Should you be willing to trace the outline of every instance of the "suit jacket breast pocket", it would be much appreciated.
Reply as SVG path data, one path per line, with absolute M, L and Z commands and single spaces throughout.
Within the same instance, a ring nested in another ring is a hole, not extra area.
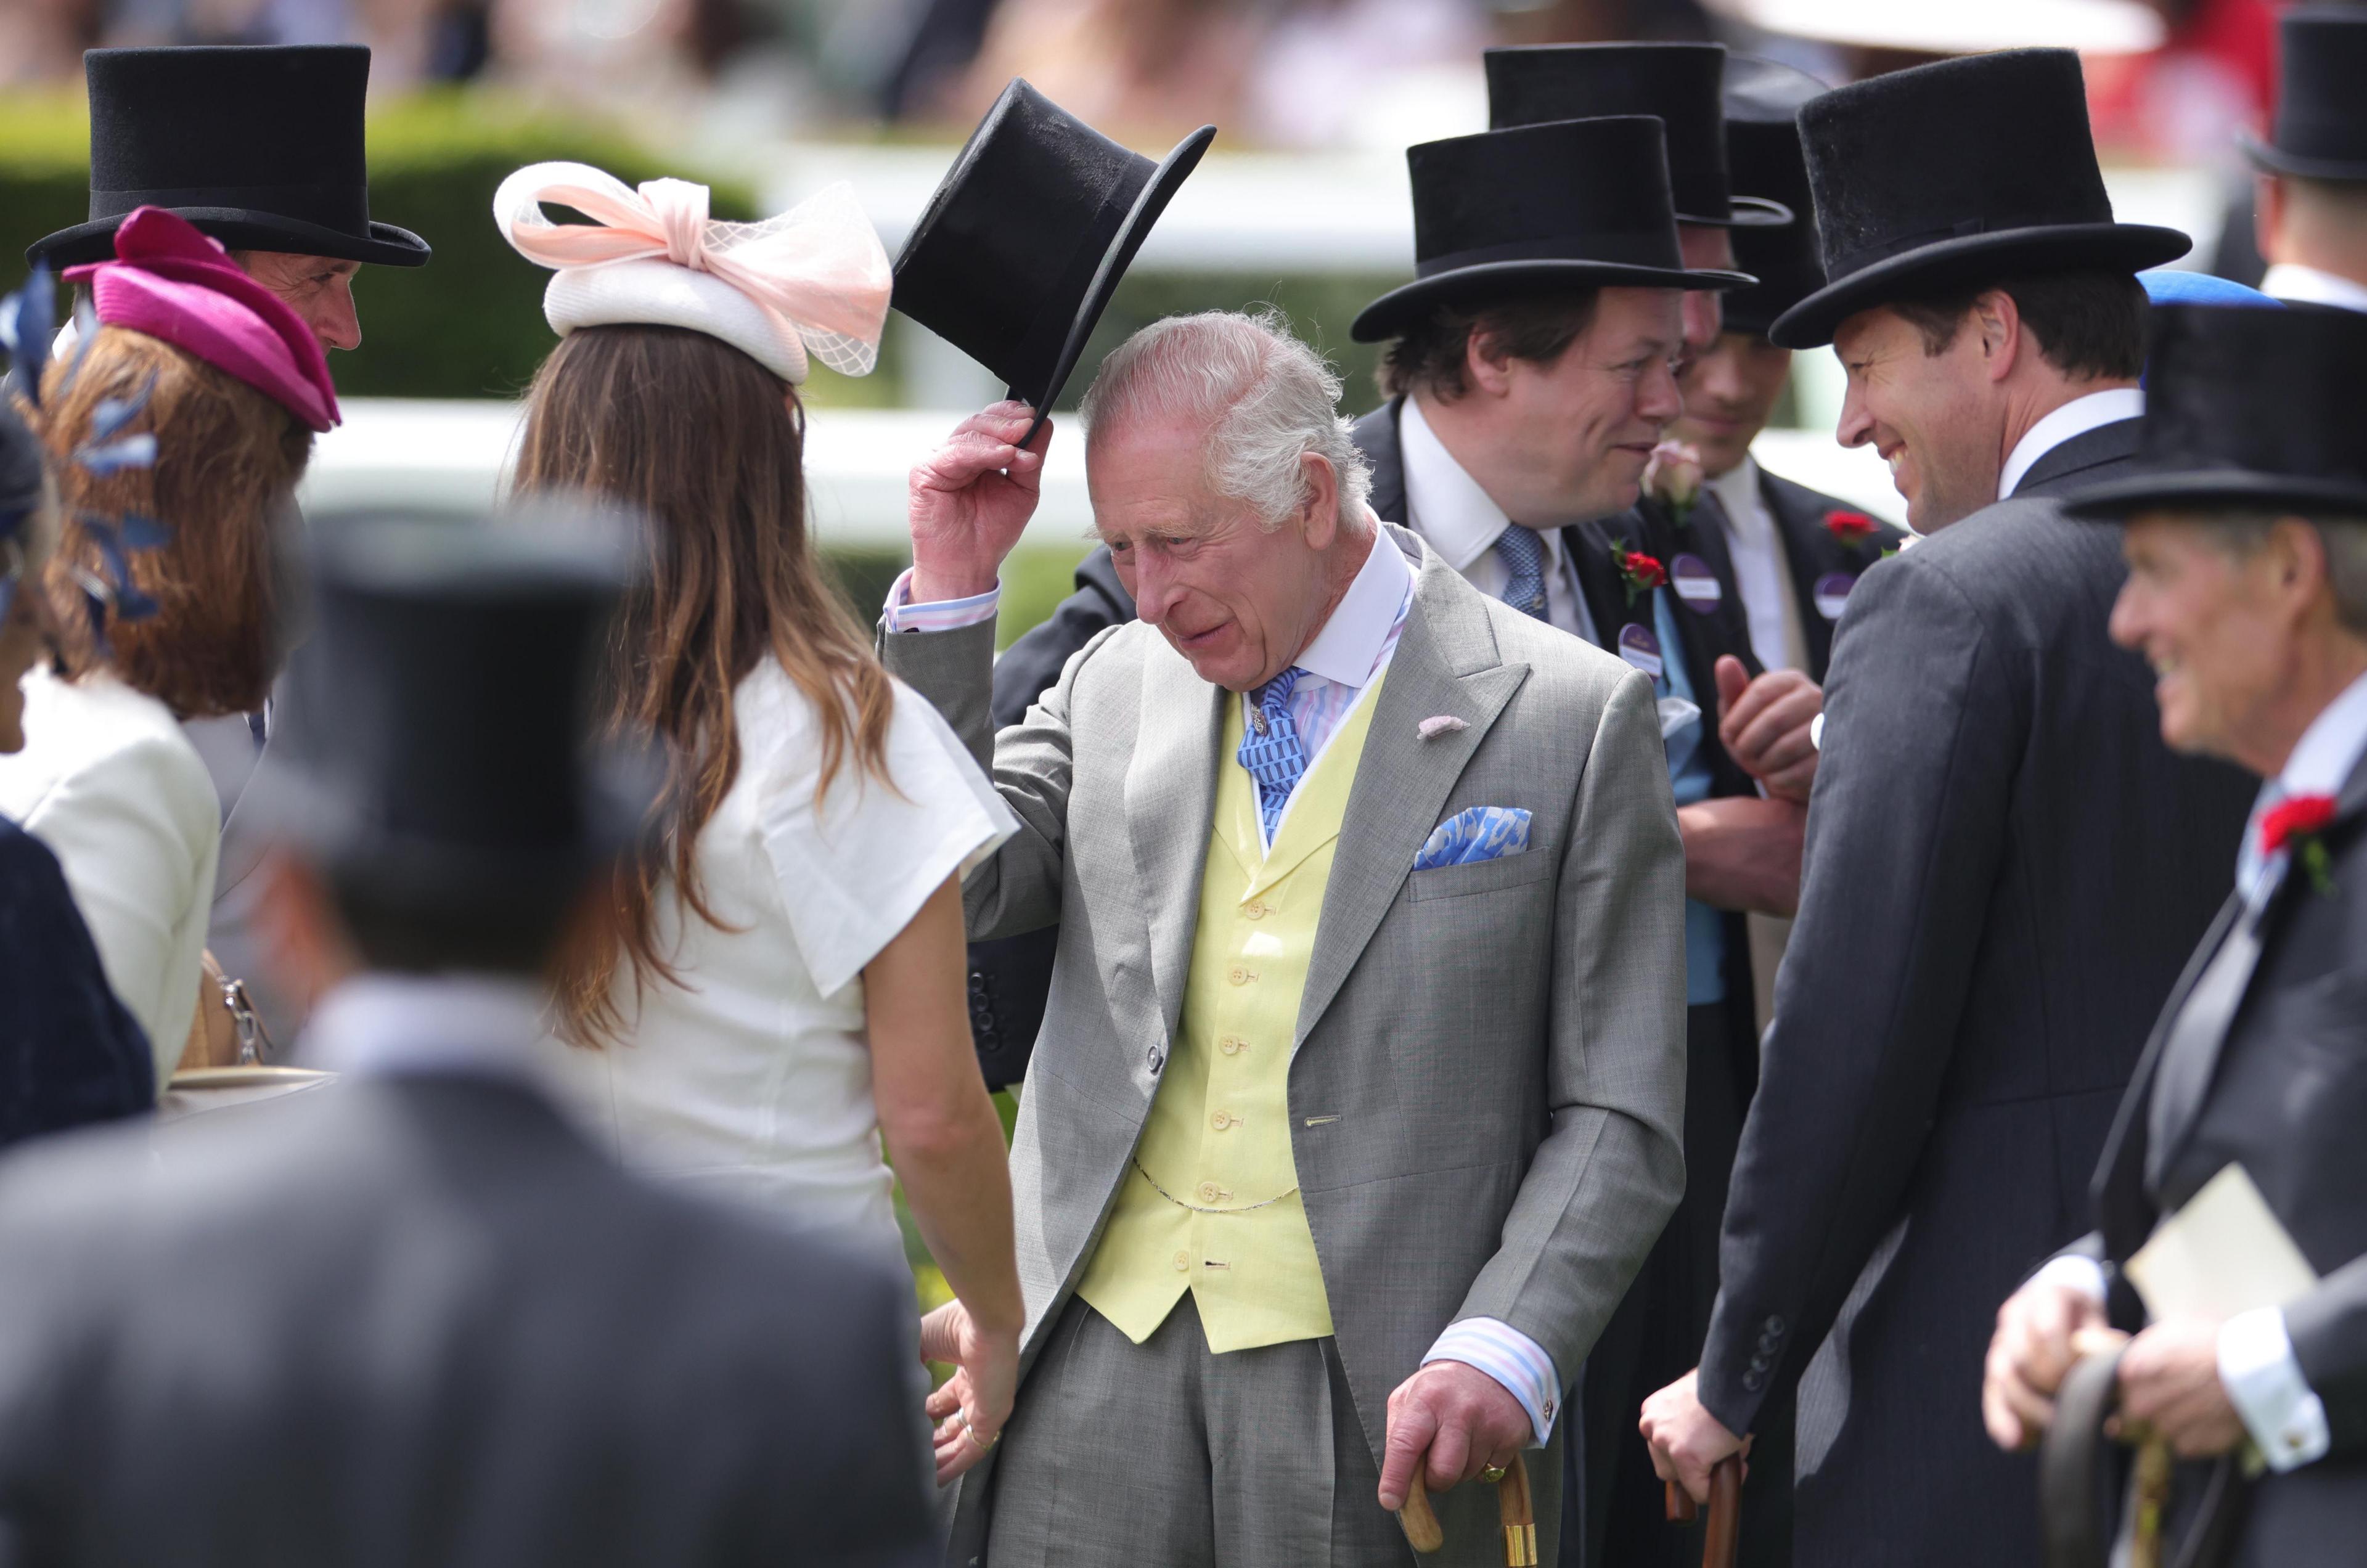
M 1550 876 L 1557 862 L 1557 855 L 1543 844 L 1533 842 L 1529 849 L 1518 854 L 1471 863 L 1443 866 L 1411 873 L 1408 886 L 1409 898 L 1415 901 L 1477 895 L 1522 886 Z

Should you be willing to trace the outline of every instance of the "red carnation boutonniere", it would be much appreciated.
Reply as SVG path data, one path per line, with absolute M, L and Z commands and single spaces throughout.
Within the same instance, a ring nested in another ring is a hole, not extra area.
M 1704 481 L 1704 462 L 1696 447 L 1672 440 L 1663 440 L 1653 448 L 1641 481 L 1646 494 L 1663 503 L 1679 527 L 1686 526 Z
M 1613 539 L 1611 546 L 1612 556 L 1626 588 L 1626 603 L 1632 607 L 1639 596 L 1666 583 L 1668 577 L 1664 564 L 1656 557 L 1647 553 L 1628 549 L 1623 539 Z
M 1824 527 L 1838 543 L 1852 550 L 1862 550 L 1875 533 L 1877 525 L 1872 516 L 1860 512 L 1838 509 L 1828 513 L 1823 521 Z
M 2314 888 L 2320 896 L 2330 896 L 2336 891 L 2330 874 L 2330 857 L 2322 835 L 2336 815 L 2336 800 L 2328 795 L 2293 795 L 2271 807 L 2261 818 L 2260 830 L 2263 853 L 2271 856 L 2284 850 L 2309 876 Z

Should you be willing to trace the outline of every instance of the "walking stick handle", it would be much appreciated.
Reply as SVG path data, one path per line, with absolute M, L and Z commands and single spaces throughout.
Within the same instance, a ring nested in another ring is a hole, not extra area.
M 1497 1486 L 1500 1519 L 1503 1533 L 1507 1568 L 1537 1568 L 1538 1559 L 1533 1500 L 1524 1459 L 1516 1452 Z M 1429 1554 L 1444 1550 L 1444 1534 L 1418 1472 L 1397 1516 L 1410 1544 L 1417 1553 Z
M 1739 1455 L 1730 1455 L 1714 1466 L 1710 1478 L 1709 1518 L 1704 1532 L 1704 1568 L 1734 1568 L 1738 1542 L 1742 1461 Z M 1698 1506 L 1684 1487 L 1675 1481 L 1665 1483 L 1665 1507 L 1668 1519 L 1673 1523 L 1692 1524 L 1698 1516 Z

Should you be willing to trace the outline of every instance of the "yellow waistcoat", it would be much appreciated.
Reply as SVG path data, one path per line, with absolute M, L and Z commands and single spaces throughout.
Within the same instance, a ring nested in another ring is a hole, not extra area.
M 1300 1005 L 1339 833 L 1382 679 L 1375 679 L 1297 788 L 1270 853 L 1262 845 L 1254 781 L 1235 761 L 1242 735 L 1241 703 L 1230 701 L 1194 947 L 1174 1050 L 1104 1235 L 1078 1287 L 1078 1294 L 1137 1344 L 1144 1342 L 1190 1289 L 1212 1353 L 1330 1336 L 1333 1328 L 1314 1245 L 1298 1192 L 1288 1123 L 1287 1077 Z

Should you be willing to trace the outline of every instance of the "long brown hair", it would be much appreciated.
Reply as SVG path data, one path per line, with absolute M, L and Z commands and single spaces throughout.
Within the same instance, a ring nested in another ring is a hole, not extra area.
M 658 739 L 667 753 L 655 838 L 617 873 L 605 931 L 572 944 L 560 969 L 558 994 L 562 1033 L 581 1045 L 617 1040 L 626 1023 L 617 998 L 620 954 L 638 995 L 653 979 L 678 984 L 670 956 L 658 949 L 655 905 L 665 875 L 691 914 L 720 925 L 705 898 L 695 860 L 698 834 L 733 784 L 741 761 L 731 703 L 736 686 L 769 656 L 814 706 L 821 738 L 818 800 L 850 759 L 861 773 L 887 780 L 885 739 L 894 701 L 890 682 L 811 545 L 802 470 L 803 417 L 785 384 L 746 355 L 702 333 L 668 327 L 613 325 L 576 331 L 544 363 L 530 392 L 515 489 L 591 491 L 638 507 L 651 522 L 647 574 L 620 615 L 612 644 L 608 721 L 615 732 Z
M 186 718 L 255 711 L 267 696 L 279 657 L 275 534 L 287 515 L 311 449 L 312 433 L 273 399 L 184 350 L 130 329 L 102 326 L 74 371 L 70 355 L 47 377 L 49 391 L 35 419 L 58 478 L 64 526 L 44 576 L 62 662 L 70 676 L 105 668 Z M 110 570 L 86 513 L 112 522 L 129 513 L 156 519 L 170 534 L 163 547 L 128 554 L 134 585 L 159 605 L 155 615 L 140 621 L 108 617 L 104 648 L 91 629 L 76 570 L 106 577 Z M 103 477 L 81 468 L 71 456 L 90 436 L 92 418 L 101 400 L 134 398 L 153 378 L 146 406 L 124 429 L 155 434 L 159 449 L 153 466 L 127 468 Z

